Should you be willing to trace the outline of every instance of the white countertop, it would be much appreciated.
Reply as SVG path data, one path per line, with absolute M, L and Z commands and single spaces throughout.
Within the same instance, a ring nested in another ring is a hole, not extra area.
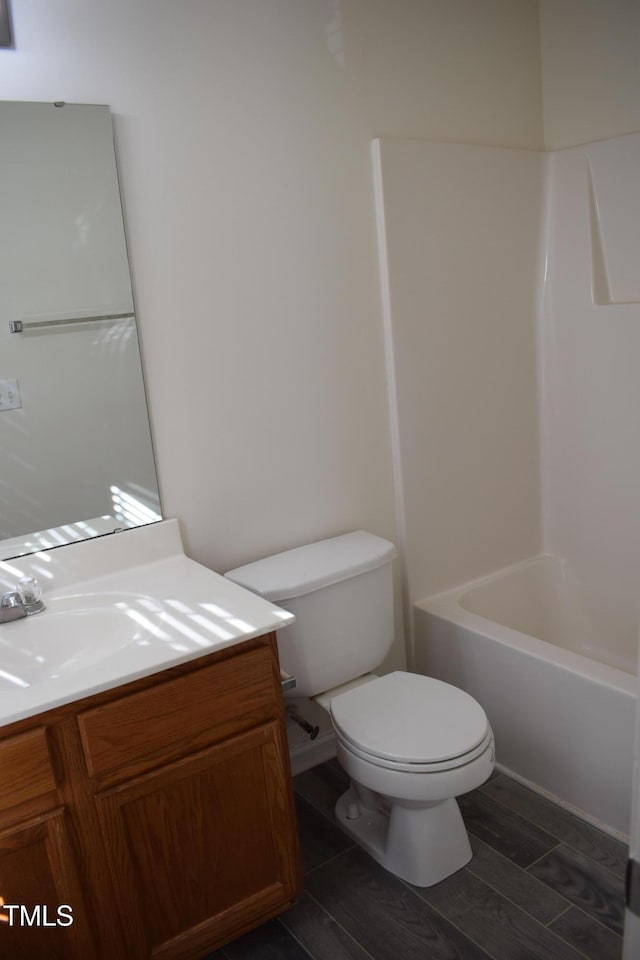
M 283 627 L 294 621 L 294 616 L 184 556 L 177 520 L 170 520 L 0 563 L 0 593 L 12 589 L 19 576 L 35 576 L 43 587 L 46 610 L 33 616 L 0 625 L 0 726 L 121 685 Z

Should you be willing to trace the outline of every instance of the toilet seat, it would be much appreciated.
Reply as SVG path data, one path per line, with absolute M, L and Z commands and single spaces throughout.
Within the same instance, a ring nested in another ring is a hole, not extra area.
M 407 763 L 392 760 L 367 753 L 356 746 L 340 733 L 336 731 L 336 737 L 343 749 L 365 761 L 376 766 L 395 771 L 418 774 L 433 774 L 452 770 L 470 763 L 479 757 L 488 749 L 493 748 L 494 740 L 492 732 L 490 728 L 481 742 L 474 749 L 463 755 L 443 761 L 416 763 L 417 762 Z
M 330 708 L 335 731 L 344 748 L 362 759 L 379 766 L 399 771 L 432 773 L 461 766 L 481 755 L 492 743 L 492 733 L 484 710 L 468 693 L 434 678 L 406 672 L 396 672 L 376 679 L 332 698 Z

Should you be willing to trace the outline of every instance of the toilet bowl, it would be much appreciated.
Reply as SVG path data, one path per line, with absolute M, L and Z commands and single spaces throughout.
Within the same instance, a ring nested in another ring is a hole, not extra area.
M 336 736 L 338 760 L 352 782 L 348 790 L 339 798 L 335 813 L 342 828 L 387 870 L 420 887 L 433 885 L 464 866 L 473 855 L 455 797 L 479 787 L 492 773 L 495 756 L 493 735 L 482 707 L 465 692 L 435 679 L 405 672 L 398 672 L 377 678 L 333 698 L 329 705 Z
M 293 549 L 227 572 L 225 576 L 292 612 L 296 621 L 277 634 L 281 667 L 298 681 L 295 696 L 315 701 L 329 711 L 335 734 L 337 759 L 351 779 L 351 786 L 336 804 L 336 816 L 343 829 L 389 871 L 418 886 L 431 886 L 462 867 L 471 857 L 471 849 L 455 797 L 476 788 L 490 776 L 494 763 L 493 735 L 483 708 L 467 693 L 433 678 L 401 671 L 379 677 L 372 674 L 390 650 L 394 637 L 392 562 L 397 553 L 393 544 L 362 530 Z

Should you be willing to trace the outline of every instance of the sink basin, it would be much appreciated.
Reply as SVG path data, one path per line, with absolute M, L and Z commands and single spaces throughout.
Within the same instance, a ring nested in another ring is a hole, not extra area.
M 138 622 L 129 615 L 122 595 L 98 594 L 55 598 L 50 600 L 43 612 L 0 626 L 0 689 L 30 686 L 95 667 L 129 647 L 150 645 L 151 634 Z
M 185 556 L 177 520 L 166 520 L 0 563 L 0 593 L 13 590 L 22 577 L 36 578 L 43 589 L 44 611 L 0 626 L 0 728 L 71 702 L 75 702 L 275 631 L 293 622 L 294 616 Z

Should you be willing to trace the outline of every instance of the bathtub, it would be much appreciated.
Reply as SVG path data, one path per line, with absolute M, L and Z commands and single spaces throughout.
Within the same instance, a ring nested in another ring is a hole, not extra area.
M 572 577 L 565 561 L 544 555 L 414 604 L 414 669 L 466 689 L 484 706 L 496 736 L 497 767 L 613 834 L 625 836 L 629 834 L 634 747 L 638 627 L 635 615 L 623 615 L 582 591 Z

